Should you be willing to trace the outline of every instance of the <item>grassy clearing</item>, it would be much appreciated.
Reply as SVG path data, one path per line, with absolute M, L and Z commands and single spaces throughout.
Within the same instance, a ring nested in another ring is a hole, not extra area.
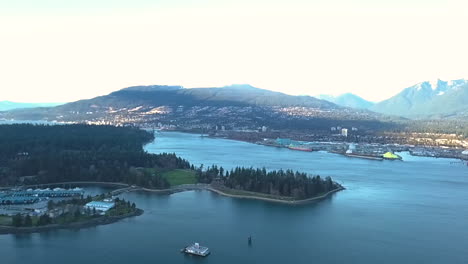
M 185 184 L 195 184 L 196 180 L 195 171 L 189 170 L 180 169 L 176 169 L 176 170 L 167 171 L 162 173 L 162 176 L 166 178 L 172 187 L 173 186 Z

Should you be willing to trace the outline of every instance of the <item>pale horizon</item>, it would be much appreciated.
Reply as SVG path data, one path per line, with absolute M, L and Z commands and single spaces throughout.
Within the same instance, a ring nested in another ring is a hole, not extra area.
M 145 0 L 127 1 L 49 1 L 45 4 L 39 4 L 35 1 L 20 0 L 12 2 L 0 1 L 0 24 L 9 26 L 0 27 L 0 73 L 1 101 L 28 102 L 69 102 L 104 95 L 129 86 L 144 85 L 180 85 L 186 87 L 216 87 L 240 83 L 293 95 L 307 95 L 352 93 L 371 101 L 379 101 L 392 97 L 403 89 L 424 81 L 467 79 L 468 41 L 464 26 L 468 17 L 468 5 L 462 1 L 369 1 L 365 0 L 305 1 L 218 1 L 214 3 L 203 1 L 195 5 L 184 0 L 154 2 Z

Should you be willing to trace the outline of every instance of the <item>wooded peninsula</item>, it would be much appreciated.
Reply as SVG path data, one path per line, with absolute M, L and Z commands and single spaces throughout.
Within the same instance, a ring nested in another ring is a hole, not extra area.
M 167 189 L 181 184 L 208 183 L 212 188 L 226 192 L 246 192 L 273 197 L 297 200 L 310 198 L 344 188 L 329 177 L 324 178 L 290 170 L 268 171 L 264 168 L 247 168 L 239 167 L 229 170 L 214 165 L 205 169 L 203 165 L 196 167 L 185 160 L 170 153 L 154 154 L 144 152 L 143 145 L 154 140 L 154 133 L 134 127 L 99 126 L 78 124 L 72 125 L 45 125 L 16 124 L 12 125 L 0 125 L 0 186 L 17 186 L 61 182 L 83 181 L 108 182 L 118 182 L 150 189 Z

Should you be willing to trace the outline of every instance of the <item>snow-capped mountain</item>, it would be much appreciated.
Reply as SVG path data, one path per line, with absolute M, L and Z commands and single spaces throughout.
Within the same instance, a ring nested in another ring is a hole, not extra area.
M 439 80 L 422 82 L 407 88 L 398 94 L 388 99 L 378 103 L 371 107 L 370 110 L 381 113 L 396 115 L 414 118 L 445 117 L 455 116 L 468 111 L 468 80 L 462 79 L 457 80 L 447 81 Z

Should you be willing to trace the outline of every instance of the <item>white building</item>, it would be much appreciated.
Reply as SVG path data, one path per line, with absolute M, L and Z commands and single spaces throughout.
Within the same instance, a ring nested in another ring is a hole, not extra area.
M 342 129 L 341 130 L 341 135 L 347 137 L 348 135 L 348 129 L 344 128 Z
M 109 210 L 115 206 L 115 203 L 113 202 L 94 201 L 87 203 L 84 207 L 85 209 L 89 209 L 88 208 L 92 210 L 94 209 L 97 211 L 103 212 L 103 213 Z
M 353 143 L 352 142 L 349 146 L 347 152 L 346 150 L 346 154 L 352 154 L 356 149 L 356 145 Z

